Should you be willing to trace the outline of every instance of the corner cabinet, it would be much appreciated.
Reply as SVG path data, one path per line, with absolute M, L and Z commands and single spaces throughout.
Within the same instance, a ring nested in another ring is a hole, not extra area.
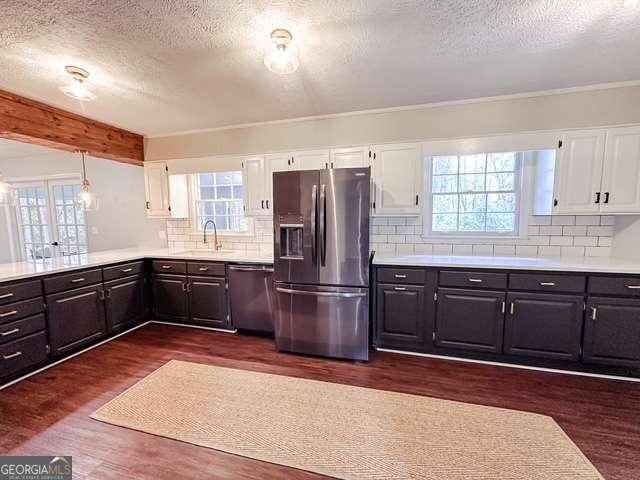
M 402 144 L 377 145 L 371 147 L 372 155 L 372 168 L 373 188 L 371 195 L 373 199 L 372 208 L 372 215 L 397 216 L 418 216 L 421 212 L 421 198 L 423 179 L 421 143 Z
M 145 163 L 144 167 L 146 210 L 148 218 L 167 218 L 171 216 L 169 178 L 168 167 L 165 162 L 155 162 L 153 163 Z

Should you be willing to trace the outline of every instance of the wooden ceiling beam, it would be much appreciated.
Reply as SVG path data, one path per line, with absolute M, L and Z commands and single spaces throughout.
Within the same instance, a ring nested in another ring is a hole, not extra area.
M 144 160 L 144 151 L 143 136 L 121 129 L 14 94 L 0 90 L 0 137 L 67 151 L 85 151 L 92 156 L 135 165 L 142 165 Z

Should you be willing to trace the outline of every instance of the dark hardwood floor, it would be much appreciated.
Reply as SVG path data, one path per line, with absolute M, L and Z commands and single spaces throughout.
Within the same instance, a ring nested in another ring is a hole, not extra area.
M 0 454 L 31 455 L 73 455 L 74 479 L 113 479 L 130 478 L 177 479 L 182 478 L 253 479 L 278 478 L 309 479 L 322 477 L 310 473 L 257 461 L 101 423 L 88 418 L 93 411 L 170 359 L 176 359 L 416 394 L 551 415 L 608 480 L 630 480 L 640 478 L 640 384 L 424 358 L 377 352 L 369 363 L 353 363 L 278 353 L 270 339 L 165 325 L 151 324 L 10 387 L 0 392 Z M 264 405 L 264 417 L 268 420 L 269 409 Z

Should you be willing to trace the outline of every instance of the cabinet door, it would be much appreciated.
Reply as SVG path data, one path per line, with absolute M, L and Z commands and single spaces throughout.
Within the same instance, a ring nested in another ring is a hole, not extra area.
M 143 319 L 146 311 L 145 306 L 145 287 L 144 276 L 140 275 L 132 278 L 121 280 L 117 280 L 105 283 L 106 309 L 106 316 L 108 331 L 113 332 L 121 330 L 138 322 Z
M 369 158 L 370 151 L 369 147 L 355 147 L 349 148 L 332 149 L 331 151 L 330 168 L 355 168 L 366 167 L 370 165 Z
M 582 330 L 584 301 L 583 296 L 528 293 L 509 293 L 507 297 L 508 311 L 505 321 L 504 344 L 504 353 L 507 354 L 576 361 L 579 359 Z
M 145 183 L 146 205 L 147 216 L 157 218 L 171 216 L 169 197 L 169 177 L 167 164 L 163 162 L 144 164 Z
M 106 328 L 104 302 L 104 293 L 102 285 L 97 285 L 45 296 L 48 315 L 48 323 L 52 356 L 59 356 L 100 339 L 106 334 Z
M 599 212 L 602 198 L 601 191 L 601 186 L 606 130 L 585 130 L 566 133 L 563 136 L 563 144 L 559 151 L 559 156 L 556 169 L 556 197 L 557 203 L 553 210 L 553 214 L 578 214 Z
M 265 209 L 268 214 L 271 214 L 273 210 L 273 173 L 275 172 L 286 171 L 291 169 L 292 154 L 288 153 L 282 153 L 278 154 L 269 154 L 265 156 L 265 193 L 266 191 L 265 200 Z
M 640 368 L 640 300 L 590 297 L 587 304 L 587 313 L 585 321 L 583 352 L 583 362 L 608 365 L 613 365 Z
M 425 344 L 425 295 L 423 286 L 377 284 L 377 336 L 379 346 L 385 348 L 397 348 L 422 349 Z
M 188 309 L 186 287 L 186 277 L 174 275 L 154 275 L 152 278 L 152 285 L 154 312 L 154 317 L 161 320 L 185 322 L 188 320 Z
M 195 278 L 190 278 L 188 287 L 189 295 L 190 322 L 207 325 L 212 327 L 223 328 L 229 328 L 229 320 L 227 314 L 226 287 L 224 278 L 205 278 L 199 277 Z
M 265 204 L 267 197 L 265 175 L 265 160 L 263 156 L 246 157 L 242 162 L 243 168 L 243 180 L 245 204 L 245 214 L 249 216 L 268 215 Z
M 374 157 L 372 161 L 372 173 L 374 188 L 373 192 L 374 204 L 373 215 L 420 215 L 420 200 L 423 176 L 421 152 L 421 144 L 417 143 L 408 144 L 382 145 L 372 147 Z
M 304 151 L 294 152 L 292 155 L 292 170 L 316 170 L 328 168 L 330 160 L 330 150 L 314 150 L 312 151 Z
M 607 131 L 602 186 L 602 193 L 601 212 L 606 213 L 640 213 L 640 127 L 629 127 L 627 128 L 615 128 Z
M 435 345 L 441 347 L 497 353 L 502 353 L 502 346 L 505 300 L 505 293 L 490 291 L 439 288 L 438 291 L 435 333 Z

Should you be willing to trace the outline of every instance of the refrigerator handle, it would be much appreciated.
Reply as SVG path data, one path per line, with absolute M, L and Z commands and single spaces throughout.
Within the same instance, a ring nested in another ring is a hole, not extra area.
M 324 184 L 320 187 L 320 199 L 319 230 L 320 240 L 319 238 L 320 248 L 321 266 L 325 266 L 326 258 L 326 188 Z
M 312 256 L 312 260 L 314 264 L 317 262 L 317 254 L 316 235 L 317 227 L 316 223 L 317 209 L 317 185 L 313 185 L 312 190 L 312 196 L 311 219 L 311 234 Z

